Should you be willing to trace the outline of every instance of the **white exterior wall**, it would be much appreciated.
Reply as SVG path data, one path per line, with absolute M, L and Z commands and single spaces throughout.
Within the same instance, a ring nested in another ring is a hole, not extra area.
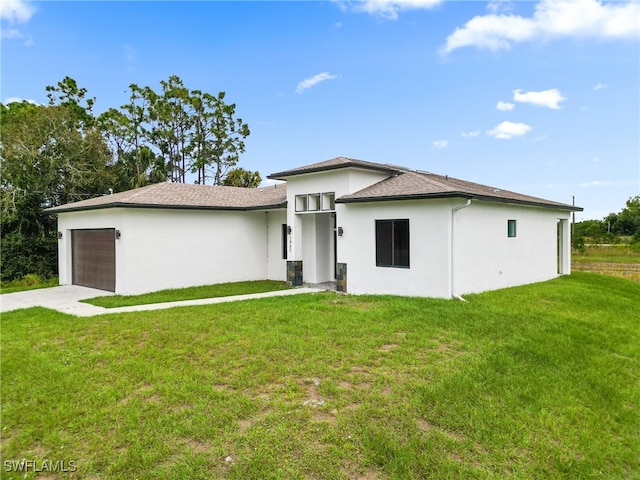
M 121 231 L 121 238 L 116 241 L 116 294 L 138 294 L 170 288 L 176 288 L 246 280 L 260 280 L 270 278 L 284 280 L 286 273 L 284 261 L 277 258 L 281 251 L 279 226 L 285 217 L 284 212 L 245 211 L 219 211 L 176 209 L 137 209 L 116 208 L 110 209 L 63 213 L 59 214 L 59 230 L 63 232 L 63 239 L 59 241 L 59 271 L 61 284 L 71 284 L 71 230 L 91 228 L 114 228 Z M 272 249 L 268 248 L 267 228 L 270 222 L 269 213 L 273 216 L 273 223 L 279 225 L 271 231 L 279 240 L 272 242 Z
M 308 239 L 303 239 L 303 217 L 307 215 L 315 215 L 320 212 L 295 213 L 295 199 L 297 195 L 320 193 L 335 192 L 335 198 L 355 192 L 389 177 L 387 174 L 351 168 L 347 168 L 294 176 L 287 179 L 287 197 L 288 207 L 287 222 L 292 228 L 292 239 L 289 260 L 303 260 L 303 277 L 305 273 L 305 265 L 303 251 L 303 246 Z M 308 220 L 304 220 L 308 226 L 313 223 Z
M 451 210 L 457 203 L 452 200 L 441 200 L 421 201 L 396 201 L 338 204 L 338 226 L 343 226 L 344 234 L 337 240 L 338 262 L 347 263 L 347 292 L 357 294 L 387 294 L 449 298 L 449 277 L 450 243 L 449 239 Z M 376 267 L 375 220 L 409 219 L 410 253 L 410 268 Z
M 285 209 L 280 210 L 270 210 L 264 213 L 267 218 L 267 256 L 267 279 L 285 281 L 286 279 L 286 259 L 283 259 L 282 251 L 283 249 L 282 240 L 282 225 L 287 223 L 287 214 Z
M 558 266 L 557 260 L 558 248 L 557 237 L 558 219 L 569 219 L 569 212 L 552 210 L 541 208 L 482 202 L 472 202 L 470 206 L 455 213 L 453 280 L 453 295 L 475 293 L 548 280 L 558 276 Z M 509 238 L 507 234 L 507 222 L 510 218 L 517 221 L 516 238 Z M 563 236 L 563 242 L 569 242 L 568 236 Z M 570 260 L 565 258 L 565 264 Z

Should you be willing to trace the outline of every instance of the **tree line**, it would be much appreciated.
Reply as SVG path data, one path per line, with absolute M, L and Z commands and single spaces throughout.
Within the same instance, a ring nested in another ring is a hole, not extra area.
M 628 199 L 625 206 L 617 213 L 611 213 L 601 220 L 585 220 L 574 224 L 573 237 L 573 245 L 578 248 L 583 248 L 586 243 L 597 244 L 610 244 L 623 242 L 633 244 L 640 244 L 640 195 Z
M 216 95 L 187 88 L 178 76 L 172 76 L 161 82 L 159 92 L 147 86 L 130 85 L 128 102 L 118 108 L 111 108 L 96 116 L 93 111 L 96 100 L 71 77 L 66 77 L 55 85 L 46 87 L 48 105 L 37 105 L 25 101 L 0 105 L 0 212 L 2 280 L 12 280 L 32 273 L 47 278 L 57 273 L 56 218 L 43 213 L 43 209 L 97 196 L 166 181 L 186 183 L 256 187 L 261 183 L 260 174 L 238 167 L 240 156 L 245 150 L 245 139 L 251 134 L 248 125 L 236 116 L 236 105 L 225 101 L 225 91 Z

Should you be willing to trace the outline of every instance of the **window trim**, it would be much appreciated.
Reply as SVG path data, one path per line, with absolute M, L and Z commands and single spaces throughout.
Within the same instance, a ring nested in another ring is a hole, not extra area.
M 380 219 L 375 221 L 375 244 L 376 266 L 386 268 L 395 268 L 410 269 L 410 219 Z M 391 223 L 391 240 L 390 251 L 391 263 L 381 263 L 380 249 L 384 247 L 380 243 L 380 235 L 382 232 L 378 229 L 384 224 L 388 224 Z M 399 263 L 395 257 L 397 249 L 395 245 L 396 239 L 396 235 L 400 232 L 396 229 L 399 224 L 406 225 L 406 263 Z
M 295 211 L 298 212 L 306 212 L 308 208 L 308 198 L 306 194 L 302 194 L 304 195 L 296 195 L 295 198 Z
M 310 193 L 312 194 L 308 194 L 307 207 L 308 211 L 312 212 L 319 211 L 321 210 L 320 203 L 320 198 L 321 198 L 319 193 Z
M 326 192 L 322 193 L 322 210 L 325 211 L 334 211 L 335 209 L 335 193 L 333 192 Z

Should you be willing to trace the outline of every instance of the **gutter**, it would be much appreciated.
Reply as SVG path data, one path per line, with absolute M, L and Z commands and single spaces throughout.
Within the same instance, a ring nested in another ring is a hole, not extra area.
M 451 221 L 450 244 L 449 269 L 450 275 L 450 297 L 467 302 L 460 296 L 454 294 L 454 249 L 455 215 L 458 211 L 470 206 L 473 199 L 468 198 L 466 203 L 453 208 L 451 214 Z
M 488 195 L 472 194 L 462 191 L 450 191 L 450 192 L 416 194 L 393 195 L 350 198 L 347 196 L 336 198 L 335 203 L 358 203 L 405 200 L 439 199 L 456 197 L 469 198 L 476 200 L 482 201 L 520 205 L 566 211 L 583 211 L 584 208 L 570 205 L 551 202 L 496 197 Z
M 60 213 L 94 210 L 116 208 L 137 208 L 160 209 L 175 209 L 198 210 L 236 211 L 256 211 L 286 208 L 287 201 L 279 204 L 248 206 L 217 206 L 195 205 L 145 204 L 139 203 L 117 202 L 86 206 L 73 207 L 73 204 L 69 204 L 68 208 L 64 206 L 52 207 L 43 210 L 44 213 L 56 215 Z

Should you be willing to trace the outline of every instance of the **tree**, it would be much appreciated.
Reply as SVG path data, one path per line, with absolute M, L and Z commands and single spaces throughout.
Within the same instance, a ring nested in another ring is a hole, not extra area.
M 250 188 L 254 188 L 259 186 L 262 180 L 262 179 L 258 171 L 254 172 L 246 170 L 242 168 L 236 168 L 229 171 L 223 182 L 223 185 Z
M 197 90 L 189 90 L 178 76 L 171 76 L 168 80 L 160 82 L 163 90 L 159 93 L 148 87 L 140 87 L 135 84 L 130 85 L 130 102 L 119 109 L 111 109 L 100 116 L 99 120 L 115 153 L 117 163 L 122 164 L 127 175 L 136 174 L 126 182 L 134 188 L 142 185 L 152 177 L 162 181 L 164 171 L 172 182 L 186 183 L 189 172 L 197 175 L 196 183 L 206 184 L 208 180 L 217 185 L 221 185 L 229 171 L 237 165 L 240 154 L 245 152 L 244 140 L 250 133 L 248 125 L 235 116 L 235 104 L 225 104 L 225 92 L 219 92 L 217 96 Z M 145 145 L 149 151 L 142 151 Z
M 0 133 L 0 185 L 1 221 L 2 279 L 9 280 L 33 273 L 46 277 L 53 275 L 57 269 L 56 255 L 57 251 L 55 218 L 43 213 L 42 209 L 106 193 L 113 183 L 115 173 L 110 169 L 111 153 L 103 138 L 102 133 L 87 117 L 89 111 L 76 109 L 81 103 L 75 102 L 46 106 L 23 103 L 2 105 L 2 129 Z
M 219 92 L 217 96 L 213 96 L 195 89 L 191 94 L 191 104 L 194 110 L 194 130 L 191 138 L 194 161 L 191 166 L 191 171 L 198 174 L 198 183 L 205 184 L 207 176 L 207 168 L 213 168 L 213 185 L 222 185 L 224 178 L 239 161 L 239 155 L 245 151 L 244 139 L 250 134 L 249 126 L 239 118 L 234 118 L 236 105 L 232 104 L 228 105 L 224 102 L 225 92 Z
M 137 188 L 152 183 L 164 182 L 168 179 L 169 173 L 164 158 L 156 154 L 146 142 L 149 133 L 146 127 L 150 100 L 146 91 L 135 84 L 130 84 L 131 93 L 129 103 L 122 106 L 120 111 L 112 107 L 98 117 L 98 122 L 115 156 L 115 169 L 117 177 L 117 182 L 113 189 L 119 191 Z
M 86 88 L 79 87 L 76 81 L 67 75 L 62 81 L 58 82 L 56 86 L 48 86 L 44 89 L 48 92 L 49 105 L 53 106 L 57 105 L 66 107 L 72 110 L 79 125 L 87 126 L 91 126 L 95 120 L 92 111 L 93 106 L 95 102 L 95 97 L 84 99 L 87 92 Z
M 630 235 L 634 237 L 635 241 L 640 241 L 640 195 L 627 199 L 625 208 L 622 209 L 619 215 L 618 222 L 620 231 L 625 235 Z
M 148 87 L 142 90 L 149 104 L 148 111 L 148 119 L 151 126 L 148 132 L 148 139 L 159 151 L 168 167 L 172 183 L 185 183 L 186 179 L 189 133 L 192 128 L 194 119 L 189 110 L 189 91 L 183 84 L 181 78 L 172 75 L 167 81 L 161 81 L 162 91 L 161 95 L 154 92 Z

